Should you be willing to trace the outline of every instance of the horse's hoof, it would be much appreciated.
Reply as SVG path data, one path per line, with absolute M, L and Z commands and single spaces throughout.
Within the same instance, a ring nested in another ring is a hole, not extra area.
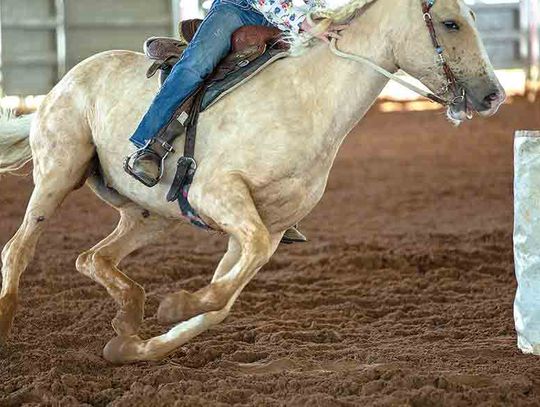
M 158 322 L 163 325 L 168 325 L 186 320 L 193 316 L 193 310 L 189 303 L 195 300 L 193 294 L 186 291 L 180 291 L 180 292 L 168 295 L 161 301 L 157 313 Z
M 139 346 L 142 341 L 139 336 L 134 335 L 130 336 L 118 336 L 109 341 L 103 350 L 103 356 L 108 361 L 115 364 L 122 364 L 134 362 L 140 360 L 139 350 Z

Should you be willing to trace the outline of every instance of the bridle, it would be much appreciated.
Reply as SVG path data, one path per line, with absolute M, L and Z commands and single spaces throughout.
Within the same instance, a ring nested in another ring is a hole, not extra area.
M 448 64 L 444 55 L 444 48 L 440 43 L 434 25 L 431 10 L 437 0 L 427 0 L 422 2 L 423 19 L 424 19 L 434 47 L 439 59 L 442 68 L 447 80 L 447 87 L 445 91 L 449 90 L 453 93 L 454 97 L 450 104 L 453 105 L 461 103 L 465 101 L 465 92 L 463 88 L 460 89 L 455 76 L 452 70 Z
M 443 89 L 444 93 L 451 90 L 453 97 L 449 101 L 431 92 L 428 92 L 416 86 L 383 68 L 366 58 L 358 55 L 348 53 L 338 50 L 336 45 L 337 41 L 334 37 L 331 41 L 330 46 L 331 51 L 336 55 L 340 57 L 358 62 L 369 66 L 376 71 L 390 79 L 399 83 L 403 86 L 418 94 L 444 106 L 451 106 L 465 103 L 466 94 L 464 89 L 460 87 L 452 70 L 448 64 L 444 55 L 444 49 L 440 43 L 435 28 L 431 12 L 436 0 L 422 0 L 422 6 L 423 18 L 425 22 L 437 55 L 447 81 L 446 87 Z

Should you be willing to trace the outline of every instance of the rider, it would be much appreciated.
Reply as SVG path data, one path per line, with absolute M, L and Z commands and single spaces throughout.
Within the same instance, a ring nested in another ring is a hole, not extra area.
M 159 175 L 160 161 L 146 147 L 148 142 L 163 128 L 167 125 L 176 110 L 183 102 L 204 80 L 227 54 L 231 46 L 231 36 L 238 28 L 247 25 L 275 26 L 283 31 L 296 33 L 309 30 L 311 27 L 306 18 L 307 13 L 316 5 L 317 0 L 306 0 L 303 6 L 293 6 L 293 0 L 214 0 L 211 9 L 199 27 L 194 37 L 164 83 L 135 132 L 130 139 L 140 150 L 133 163 L 133 172 L 147 179 L 157 179 Z M 296 229 L 288 230 L 289 235 L 296 237 L 295 241 L 305 241 L 305 237 Z M 334 27 L 319 37 L 325 40 L 333 35 Z

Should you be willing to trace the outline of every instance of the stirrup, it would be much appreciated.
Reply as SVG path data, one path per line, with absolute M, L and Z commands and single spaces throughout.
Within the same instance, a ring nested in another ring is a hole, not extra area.
M 141 148 L 137 150 L 126 158 L 124 162 L 124 171 L 146 186 L 151 188 L 158 184 L 162 178 L 164 173 L 164 166 L 165 160 L 170 153 L 174 152 L 174 149 L 166 142 L 160 142 L 155 139 L 151 139 Z M 159 163 L 159 174 L 157 178 L 150 178 L 142 176 L 134 171 L 133 165 L 136 161 L 144 153 L 154 155 Z M 157 142 L 164 149 L 165 153 L 162 158 L 151 146 Z

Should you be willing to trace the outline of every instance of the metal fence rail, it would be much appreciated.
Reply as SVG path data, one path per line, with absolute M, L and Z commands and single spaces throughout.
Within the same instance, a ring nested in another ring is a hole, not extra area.
M 96 53 L 111 49 L 122 49 L 141 50 L 143 41 L 148 37 L 155 35 L 172 35 L 177 26 L 178 12 L 178 0 L 68 0 L 0 0 L 0 70 L 2 74 L 0 87 L 6 95 L 27 95 L 47 93 L 54 85 L 69 69 L 84 59 Z
M 498 4 L 486 4 L 478 3 L 471 6 L 476 14 L 477 24 L 491 59 L 496 68 L 523 68 L 527 61 L 526 57 L 528 52 L 527 43 L 527 31 L 524 24 L 520 3 Z
M 47 93 L 68 70 L 82 60 L 96 53 L 111 49 L 123 49 L 140 50 L 144 40 L 152 35 L 173 35 L 183 11 L 191 13 L 201 10 L 202 1 L 188 0 L 91 0 L 0 0 L 0 89 L 7 95 L 31 95 Z M 485 41 L 488 52 L 496 68 L 517 68 L 528 69 L 530 50 L 528 11 L 527 5 L 538 0 L 525 0 L 503 4 L 485 4 L 480 1 L 469 0 L 477 15 L 477 24 Z

